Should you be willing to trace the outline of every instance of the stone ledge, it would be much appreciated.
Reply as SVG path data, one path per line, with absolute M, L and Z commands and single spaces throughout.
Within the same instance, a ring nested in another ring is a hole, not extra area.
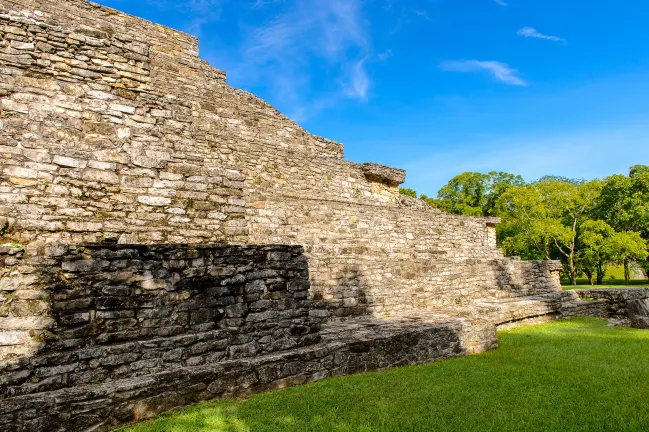
M 360 166 L 363 172 L 368 181 L 383 183 L 395 187 L 405 182 L 406 174 L 405 170 L 394 168 L 374 163 L 365 163 Z
M 495 328 L 511 328 L 574 316 L 592 316 L 609 317 L 609 299 L 598 302 L 580 300 L 575 292 L 558 292 L 550 294 L 479 302 L 472 307 L 446 307 L 422 311 L 415 311 L 399 316 L 384 319 L 362 318 L 328 323 L 322 330 L 322 343 L 256 357 L 227 360 L 212 364 L 168 370 L 144 376 L 2 399 L 0 405 L 0 430 L 60 431 L 105 430 L 116 425 L 148 418 L 157 413 L 196 402 L 277 389 L 327 378 L 411 364 L 416 364 L 478 352 L 497 347 Z
M 155 414 L 188 404 L 235 395 L 243 395 L 311 382 L 330 377 L 377 370 L 391 367 L 429 362 L 442 358 L 450 358 L 494 348 L 495 332 L 492 325 L 473 325 L 460 319 L 442 321 L 414 322 L 408 324 L 398 321 L 384 322 L 377 327 L 371 327 L 371 323 L 360 323 L 365 331 L 356 332 L 353 324 L 342 324 L 328 331 L 329 340 L 317 345 L 253 358 L 225 361 L 214 364 L 166 371 L 146 376 L 4 399 L 0 404 L 0 429 L 7 431 L 103 431 L 117 425 L 149 418 Z
M 625 288 L 617 289 L 613 288 L 603 289 L 591 288 L 593 289 L 578 289 L 573 291 L 583 298 L 604 299 L 608 300 L 623 301 L 649 298 L 649 289 L 645 288 Z

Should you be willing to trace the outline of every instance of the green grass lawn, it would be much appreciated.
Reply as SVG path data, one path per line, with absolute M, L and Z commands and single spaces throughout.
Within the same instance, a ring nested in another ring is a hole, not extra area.
M 649 288 L 649 283 L 647 279 L 637 280 L 631 280 L 627 285 L 624 279 L 614 279 L 608 278 L 603 280 L 603 285 L 593 285 L 591 286 L 587 279 L 577 279 L 577 286 L 570 285 L 569 281 L 562 281 L 562 286 L 563 290 L 586 289 L 594 289 L 617 288 Z
M 126 429 L 133 432 L 158 431 L 172 432 L 202 431 L 443 431 L 649 431 L 649 331 L 607 326 L 605 321 L 596 319 L 575 319 L 567 321 L 499 332 L 500 348 L 480 355 L 443 361 L 428 365 L 405 367 L 380 372 L 330 379 L 308 385 L 253 396 L 244 400 L 229 400 L 187 408 Z

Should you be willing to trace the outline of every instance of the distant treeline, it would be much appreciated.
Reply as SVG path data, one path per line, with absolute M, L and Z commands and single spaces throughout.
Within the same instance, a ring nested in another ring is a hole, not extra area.
M 497 227 L 498 243 L 508 256 L 520 256 L 525 259 L 560 259 L 564 264 L 564 276 L 575 284 L 578 276 L 584 274 L 592 283 L 602 284 L 608 264 L 624 265 L 625 280 L 630 280 L 630 263 L 637 262 L 649 276 L 649 165 L 632 166 L 628 175 L 617 175 L 590 181 L 553 176 L 546 176 L 532 183 L 526 183 L 521 176 L 500 172 L 481 173 L 466 172 L 455 177 L 439 190 L 437 198 L 431 198 L 410 189 L 401 189 L 401 193 L 415 197 L 445 212 L 470 216 L 497 216 L 503 220 Z

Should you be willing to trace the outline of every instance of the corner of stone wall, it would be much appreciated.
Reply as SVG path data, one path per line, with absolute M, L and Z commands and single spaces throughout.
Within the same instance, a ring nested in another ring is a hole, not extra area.
M 405 182 L 406 174 L 405 170 L 390 167 L 374 163 L 363 163 L 361 164 L 354 164 L 362 173 L 365 179 L 369 183 L 372 197 L 381 201 L 389 201 L 393 203 L 398 203 L 400 197 L 399 186 Z

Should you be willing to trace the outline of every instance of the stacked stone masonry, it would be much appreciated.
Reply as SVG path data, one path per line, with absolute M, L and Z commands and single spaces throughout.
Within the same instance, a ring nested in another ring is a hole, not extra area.
M 53 1 L 1 0 L 3 82 L 0 86 L 2 100 L 0 215 L 6 219 L 5 240 L 29 247 L 48 242 L 73 243 L 116 241 L 123 243 L 204 243 L 303 244 L 312 263 L 312 292 L 326 300 L 336 316 L 370 312 L 387 314 L 432 303 L 459 303 L 494 295 L 494 274 L 512 264 L 495 245 L 495 219 L 459 217 L 403 206 L 397 187 L 406 178 L 403 171 L 372 164 L 361 165 L 344 161 L 340 144 L 312 136 L 255 96 L 227 87 L 224 74 L 198 58 L 196 38 L 81 0 Z M 471 281 L 464 277 L 468 268 L 475 269 Z
M 558 262 L 530 262 L 504 257 L 496 244 L 495 218 L 468 218 L 442 213 L 417 200 L 399 195 L 398 186 L 405 181 L 405 171 L 372 163 L 359 164 L 343 160 L 343 145 L 310 134 L 254 95 L 227 86 L 225 74 L 199 59 L 197 38 L 82 0 L 0 0 L 0 430 L 97 430 L 199 400 L 286 386 L 328 377 L 479 352 L 496 347 L 495 328 L 576 315 L 611 317 L 641 327 L 647 313 L 646 293 L 602 296 L 560 292 Z
M 49 251 L 46 257 L 51 263 L 44 272 L 37 267 L 33 269 L 40 286 L 25 287 L 28 291 L 37 289 L 42 296 L 37 305 L 14 301 L 8 304 L 13 317 L 4 319 L 4 326 L 14 331 L 0 333 L 4 347 L 25 347 L 22 341 L 32 341 L 30 356 L 4 356 L 18 358 L 6 363 L 4 371 L 19 371 L 8 374 L 0 396 L 5 397 L 148 374 L 161 370 L 195 366 L 227 359 L 257 356 L 314 344 L 321 340 L 318 332 L 321 319 L 311 317 L 308 298 L 308 264 L 301 248 L 294 246 L 253 247 L 249 246 L 115 246 L 111 248 L 88 245 L 82 248 L 62 247 Z M 38 337 L 30 337 L 36 320 L 40 323 Z M 27 297 L 20 291 L 13 291 L 13 297 Z M 27 266 L 32 260 L 28 258 L 23 261 Z

